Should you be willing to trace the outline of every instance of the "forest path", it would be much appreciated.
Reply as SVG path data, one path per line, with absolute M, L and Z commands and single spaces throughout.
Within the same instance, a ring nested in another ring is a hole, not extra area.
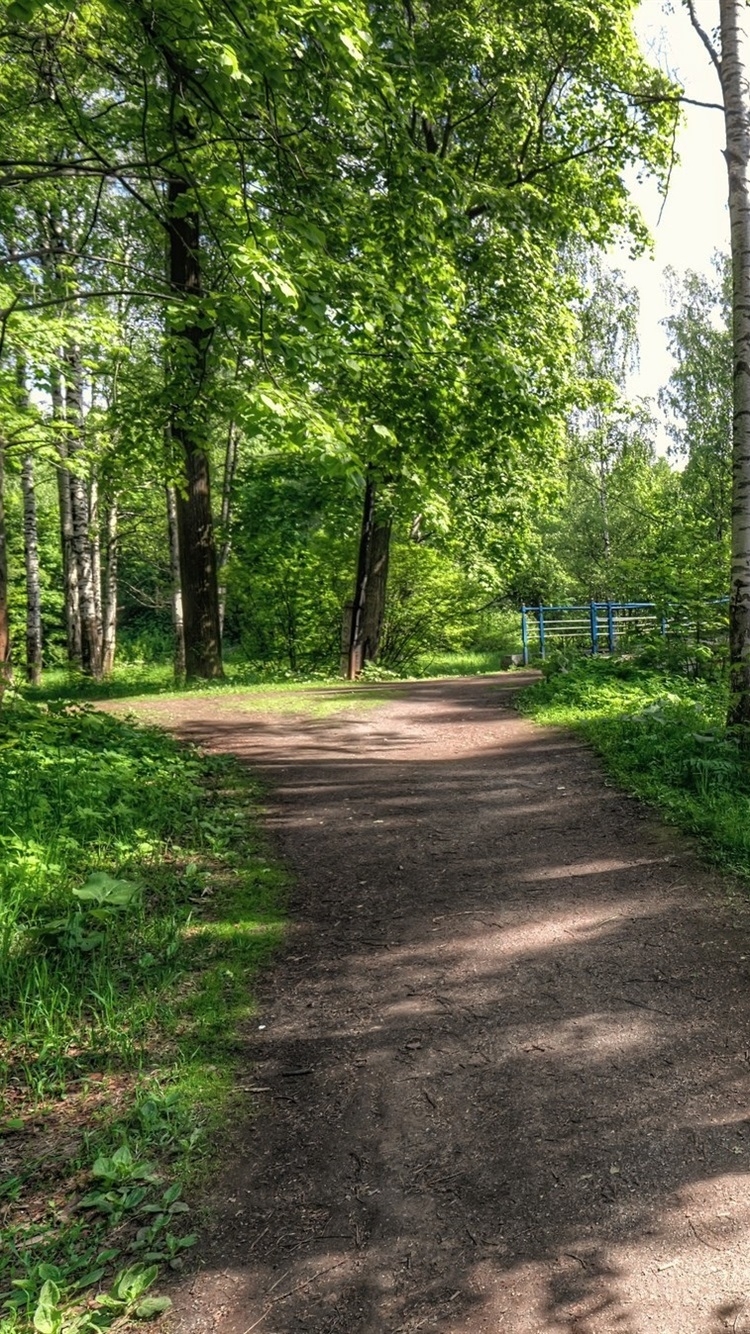
M 750 1331 L 750 915 L 725 882 L 700 865 L 688 843 L 606 783 L 595 759 L 576 738 L 523 721 L 509 705 L 524 677 L 518 675 L 374 687 L 379 707 L 317 720 L 248 713 L 237 695 L 148 704 L 146 715 L 208 749 L 234 753 L 258 770 L 271 787 L 267 825 L 276 850 L 296 876 L 287 949 L 262 980 L 260 1016 L 247 1036 L 247 1088 L 259 1111 L 235 1132 L 236 1153 L 214 1190 L 215 1224 L 203 1243 L 201 1269 L 178 1286 L 172 1328 L 183 1334 L 413 1334 L 547 1334 L 707 1334 Z

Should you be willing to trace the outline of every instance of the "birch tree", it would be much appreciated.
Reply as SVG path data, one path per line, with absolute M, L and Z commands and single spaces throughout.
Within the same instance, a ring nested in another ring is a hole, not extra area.
M 11 647 L 10 626 L 8 610 L 8 578 L 7 543 L 4 490 L 5 468 L 5 439 L 0 432 L 0 701 L 5 687 L 11 679 Z
M 690 18 L 712 61 L 721 85 L 725 127 L 732 270 L 732 344 L 733 378 L 731 564 L 730 577 L 730 653 L 731 697 L 728 715 L 728 724 L 742 728 L 744 742 L 750 746 L 750 10 L 745 0 L 719 0 L 719 47 L 699 18 L 695 0 L 685 0 Z
M 26 587 L 26 678 L 30 684 L 37 686 L 41 683 L 42 665 L 42 635 L 40 573 L 33 453 L 29 452 L 24 457 L 22 468 L 22 482 L 24 525 L 24 548 Z

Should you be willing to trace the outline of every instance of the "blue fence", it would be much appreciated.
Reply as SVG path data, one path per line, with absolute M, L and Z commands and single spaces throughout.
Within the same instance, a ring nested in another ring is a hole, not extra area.
M 521 605 L 521 628 L 524 665 L 528 665 L 532 647 L 544 660 L 549 640 L 582 640 L 591 654 L 615 652 L 619 640 L 642 638 L 657 632 L 663 635 L 674 632 L 683 636 L 689 634 L 700 641 L 702 634 L 709 639 L 725 631 L 727 598 L 707 601 L 699 609 L 675 609 L 666 614 L 651 602 L 592 602 L 580 605 L 534 606 Z M 724 608 L 723 620 L 718 608 Z

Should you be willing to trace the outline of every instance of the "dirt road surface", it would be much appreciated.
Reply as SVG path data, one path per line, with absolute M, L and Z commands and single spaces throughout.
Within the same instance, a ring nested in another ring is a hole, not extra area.
M 287 949 L 262 980 L 262 1011 L 246 1042 L 247 1119 L 234 1134 L 235 1150 L 213 1192 L 214 1221 L 203 1240 L 197 1269 L 177 1287 L 171 1329 L 186 1334 L 552 1334 L 709 1334 L 750 1332 L 750 917 L 739 896 L 699 862 L 688 843 L 611 786 L 587 748 L 564 733 L 542 730 L 513 713 L 509 699 L 524 678 L 516 676 L 398 685 L 378 708 L 317 720 L 248 714 L 237 696 L 149 704 L 149 714 L 193 742 L 246 759 L 269 784 L 267 825 L 272 843 L 295 877 Z

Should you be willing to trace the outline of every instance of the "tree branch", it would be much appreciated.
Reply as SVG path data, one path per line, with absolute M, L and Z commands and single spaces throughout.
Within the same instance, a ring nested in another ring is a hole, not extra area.
M 702 26 L 697 16 L 695 5 L 695 0 L 684 0 L 687 7 L 692 25 L 702 42 L 713 64 L 720 82 L 722 78 L 722 72 L 721 61 L 717 51 L 711 39 L 708 34 Z

